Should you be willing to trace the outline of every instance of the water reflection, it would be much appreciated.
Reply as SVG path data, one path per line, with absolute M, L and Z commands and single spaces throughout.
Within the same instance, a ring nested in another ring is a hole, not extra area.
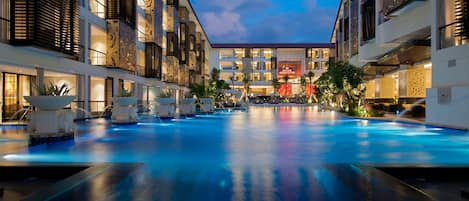
M 72 141 L 34 147 L 29 149 L 2 154 L 0 160 L 13 161 L 46 162 L 134 162 L 146 164 L 134 174 L 132 179 L 119 186 L 132 192 L 116 196 L 117 200 L 169 200 L 321 200 L 327 199 L 338 200 L 361 200 L 354 188 L 359 187 L 369 187 L 366 182 L 355 184 L 353 178 L 344 179 L 340 169 L 328 167 L 324 164 L 363 163 L 448 163 L 469 164 L 469 139 L 466 134 L 458 131 L 430 128 L 422 126 L 339 118 L 336 113 L 328 111 L 319 111 L 314 107 L 253 107 L 248 112 L 242 113 L 238 112 L 197 116 L 196 118 L 171 121 L 147 120 L 134 126 L 114 126 L 103 120 L 91 121 L 80 124 L 78 137 Z M 96 195 L 107 180 L 103 180 L 93 184 L 91 195 Z M 4 148 L 8 149 L 7 142 L 0 142 L 0 150 Z

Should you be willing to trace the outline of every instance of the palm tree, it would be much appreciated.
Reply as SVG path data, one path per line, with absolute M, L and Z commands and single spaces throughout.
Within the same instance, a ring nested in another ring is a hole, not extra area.
M 312 80 L 315 75 L 314 72 L 310 71 L 309 71 L 307 75 L 310 82 L 312 85 Z
M 248 96 L 250 87 L 251 79 L 249 78 L 249 74 L 247 73 L 245 73 L 243 77 L 243 80 L 242 80 L 245 92 L 245 97 L 247 103 L 248 101 Z
M 220 71 L 221 73 L 220 69 L 214 68 L 213 68 L 210 74 L 210 82 L 212 82 L 216 81 L 220 79 Z
M 282 76 L 284 77 L 282 78 L 285 83 L 286 86 L 288 86 L 289 76 L 288 75 L 284 75 L 286 76 Z
M 289 77 L 288 75 L 284 75 L 286 76 L 282 76 L 284 77 L 282 78 L 286 85 L 287 83 L 288 85 Z
M 310 83 L 309 90 L 310 88 L 310 95 L 309 99 L 311 103 L 313 95 L 317 103 L 317 100 L 313 93 L 312 92 L 312 88 L 313 84 L 312 79 L 313 79 L 315 75 L 314 72 L 310 71 L 309 71 L 307 75 Z
M 304 95 L 306 91 L 306 86 L 307 82 L 306 84 L 306 79 L 304 75 L 302 75 L 300 79 L 300 83 L 302 92 L 302 95 Z
M 279 90 L 281 84 L 280 83 L 278 79 L 276 78 L 275 77 L 272 81 L 272 86 L 274 89 L 274 94 L 276 95 L 278 91 L 278 88 Z

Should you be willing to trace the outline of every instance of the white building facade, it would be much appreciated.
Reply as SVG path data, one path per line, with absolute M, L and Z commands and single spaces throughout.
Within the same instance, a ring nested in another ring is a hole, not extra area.
M 221 79 L 225 80 L 233 89 L 243 90 L 243 79 L 246 75 L 250 81 L 250 96 L 269 96 L 275 94 L 274 88 L 271 81 L 276 78 L 281 84 L 279 91 L 280 95 L 285 96 L 291 96 L 301 94 L 300 80 L 301 76 L 305 76 L 309 72 L 313 72 L 315 76 L 312 81 L 313 83 L 328 67 L 328 63 L 333 56 L 333 51 L 334 45 L 329 43 L 315 44 L 257 44 L 212 44 L 212 48 L 210 56 L 210 64 L 211 68 L 220 69 Z M 286 74 L 289 78 L 286 85 L 284 78 Z M 310 81 L 308 79 L 308 86 Z

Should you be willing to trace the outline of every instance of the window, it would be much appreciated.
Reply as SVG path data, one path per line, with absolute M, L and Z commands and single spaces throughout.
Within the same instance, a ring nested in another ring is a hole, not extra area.
M 437 7 L 440 9 L 439 14 L 439 24 L 440 44 L 440 48 L 445 48 L 467 44 L 469 43 L 469 0 L 458 0 L 446 1 L 440 0 L 441 5 Z
M 264 80 L 269 81 L 273 80 L 272 79 L 272 73 L 264 73 Z
M 2 0 L 4 1 L 0 1 L 0 42 L 8 42 L 9 38 L 10 16 L 10 7 L 9 5 L 10 1 L 8 0 Z
M 107 35 L 106 31 L 94 25 L 90 25 L 90 39 L 89 58 L 90 64 L 95 65 L 106 65 L 107 39 Z
M 328 49 L 324 49 L 323 52 L 323 58 L 325 59 L 329 59 L 330 55 L 329 52 L 330 54 L 330 50 Z
M 270 61 L 266 61 L 265 64 L 265 70 L 269 71 L 272 70 L 272 62 Z
M 273 55 L 273 53 L 271 49 L 265 49 L 264 52 L 264 58 L 267 59 L 271 59 Z
M 226 61 L 222 61 L 221 63 L 220 61 L 220 66 L 221 70 L 232 70 L 234 65 L 232 62 Z
M 362 28 L 362 42 L 365 42 L 375 38 L 375 0 L 364 0 L 364 1 L 361 6 L 361 10 Z
M 220 58 L 232 58 L 233 56 L 233 50 L 231 49 L 221 49 L 220 52 Z
M 90 0 L 90 11 L 97 16 L 104 19 L 105 17 L 106 5 L 106 1 L 104 0 Z

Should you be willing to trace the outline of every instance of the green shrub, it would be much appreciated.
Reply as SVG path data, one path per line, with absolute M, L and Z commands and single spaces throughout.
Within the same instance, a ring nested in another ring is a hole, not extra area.
M 172 93 L 171 91 L 167 90 L 166 91 L 162 91 L 159 96 L 161 98 L 171 98 L 173 94 Z
M 133 95 L 131 91 L 126 89 L 122 89 L 120 92 L 119 97 L 132 97 Z
M 373 109 L 370 111 L 369 112 L 369 116 L 372 117 L 384 117 L 385 113 L 383 110 Z
M 65 83 L 59 86 L 55 84 L 52 82 L 50 82 L 47 86 L 45 85 L 41 87 L 37 87 L 37 91 L 39 96 L 66 96 L 69 94 L 70 90 L 70 89 L 66 83 L 65 85 Z

